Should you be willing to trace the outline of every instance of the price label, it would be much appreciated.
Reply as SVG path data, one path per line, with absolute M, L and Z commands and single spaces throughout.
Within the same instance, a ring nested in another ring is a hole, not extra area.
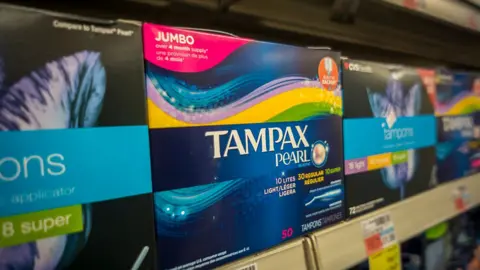
M 467 27 L 473 29 L 473 30 L 477 30 L 478 28 L 478 17 L 476 13 L 476 12 L 472 13 L 468 16 L 468 17 L 466 25 Z
M 257 264 L 255 263 L 253 263 L 237 269 L 238 270 L 258 270 Z
M 454 204 L 455 208 L 459 211 L 465 211 L 467 208 L 469 204 L 470 200 L 469 194 L 467 188 L 464 186 L 458 186 L 453 192 L 453 196 Z
M 402 270 L 401 263 L 400 247 L 398 243 L 396 243 L 387 248 L 384 249 L 376 253 L 369 256 L 369 270 Z
M 416 9 L 417 7 L 417 1 L 415 0 L 404 0 L 403 3 L 404 6 L 411 9 Z
M 385 213 L 369 219 L 364 221 L 361 223 L 363 231 L 364 242 L 366 251 L 369 256 L 378 252 L 396 243 L 396 240 L 393 222 L 389 213 Z
M 407 8 L 416 10 L 421 9 L 427 8 L 426 7 L 426 1 L 424 0 L 403 0 L 403 6 Z
M 458 211 L 464 211 L 466 209 L 465 204 L 463 200 L 463 198 L 456 198 L 455 201 L 455 206 Z
M 382 249 L 383 245 L 380 234 L 378 233 L 375 234 L 369 237 L 364 240 L 367 252 L 367 253 L 371 253 Z

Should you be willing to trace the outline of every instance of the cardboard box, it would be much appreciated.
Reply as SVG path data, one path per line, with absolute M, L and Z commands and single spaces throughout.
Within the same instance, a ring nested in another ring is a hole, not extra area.
M 437 117 L 438 140 L 437 151 L 437 164 L 438 168 L 437 175 L 439 183 L 450 181 L 466 176 L 474 174 L 480 171 L 480 98 L 480 75 L 473 73 L 452 72 L 445 70 L 439 70 L 436 77 L 435 110 Z
M 436 125 L 433 106 L 428 91 L 433 83 L 431 72 L 412 68 L 352 60 L 343 60 L 344 110 L 344 135 L 346 202 L 349 217 L 353 217 L 399 201 L 427 190 L 435 183 L 434 171 L 435 161 Z
M 141 23 L 94 20 L 80 17 L 0 5 L 0 114 L 0 265 L 0 269 L 153 269 L 155 244 L 148 133 L 142 52 Z
M 323 50 L 316 50 L 198 32 L 149 24 L 144 24 L 144 33 L 149 121 L 152 155 L 152 169 L 160 269 L 209 269 L 260 251 L 306 233 L 343 220 L 343 189 L 342 96 L 339 78 L 339 53 Z

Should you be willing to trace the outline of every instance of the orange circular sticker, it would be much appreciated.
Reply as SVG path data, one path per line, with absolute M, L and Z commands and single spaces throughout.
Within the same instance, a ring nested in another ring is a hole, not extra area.
M 324 57 L 320 62 L 318 68 L 318 74 L 320 83 L 327 89 L 331 91 L 335 90 L 338 84 L 338 82 L 339 74 L 337 65 L 334 60 L 330 57 Z

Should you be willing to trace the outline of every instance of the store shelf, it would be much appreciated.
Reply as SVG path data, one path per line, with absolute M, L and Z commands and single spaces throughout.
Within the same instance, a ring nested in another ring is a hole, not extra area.
M 314 262 L 313 248 L 310 241 L 306 238 L 302 238 L 285 244 L 258 254 L 245 258 L 223 266 L 216 269 L 223 270 L 266 270 L 270 269 L 275 270 L 285 269 L 306 270 L 316 269 L 316 266 Z
M 401 0 L 382 0 L 384 1 L 399 6 L 407 8 L 413 11 L 422 13 L 433 18 L 476 31 L 480 31 L 480 12 L 472 6 L 474 2 L 470 5 L 464 2 L 448 0 L 407 0 L 409 1 Z
M 469 3 L 475 7 L 480 9 L 480 0 L 462 0 L 465 2 Z
M 350 23 L 341 23 L 333 19 L 333 0 L 147 0 L 123 0 L 114 5 L 107 1 L 101 1 L 93 6 L 84 1 L 70 1 L 46 0 L 42 1 L 22 0 L 23 5 L 94 17 L 107 18 L 119 18 L 144 21 L 161 24 L 189 27 L 220 30 L 251 38 L 302 46 L 326 46 L 340 51 L 348 57 L 376 61 L 398 63 L 417 66 L 444 66 L 461 69 L 480 69 L 480 52 L 477 45 L 480 40 L 480 32 L 471 30 L 480 29 L 479 10 L 472 5 L 461 3 L 457 4 L 455 0 L 363 0 L 352 16 L 354 20 Z M 429 5 L 419 6 L 412 9 L 405 8 L 404 3 L 410 2 L 419 3 L 423 1 Z M 2 2 L 18 3 L 14 0 L 0 0 Z
M 311 237 L 313 241 L 316 259 L 320 269 L 344 269 L 355 265 L 367 258 L 363 242 L 362 233 L 361 222 L 367 219 L 382 213 L 389 212 L 394 223 L 395 231 L 398 241 L 402 242 L 407 240 L 433 226 L 441 222 L 449 219 L 461 213 L 456 208 L 454 202 L 454 192 L 460 187 L 465 187 L 469 198 L 466 210 L 480 204 L 480 175 L 475 176 L 467 177 L 460 180 L 439 186 L 429 191 L 362 217 L 357 218 L 323 231 L 313 234 Z

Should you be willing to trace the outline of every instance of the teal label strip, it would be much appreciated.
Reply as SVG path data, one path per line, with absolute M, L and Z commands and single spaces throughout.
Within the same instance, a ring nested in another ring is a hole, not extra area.
M 373 155 L 404 150 L 421 148 L 435 145 L 437 141 L 436 118 L 432 115 L 420 115 L 422 116 L 403 117 L 387 119 L 383 118 L 344 119 L 344 144 L 345 160 L 361 158 L 367 157 Z
M 147 126 L 129 126 L 125 127 L 91 128 L 10 132 L 0 132 L 0 216 L 7 216 L 42 210 L 107 200 L 152 192 L 148 131 Z

